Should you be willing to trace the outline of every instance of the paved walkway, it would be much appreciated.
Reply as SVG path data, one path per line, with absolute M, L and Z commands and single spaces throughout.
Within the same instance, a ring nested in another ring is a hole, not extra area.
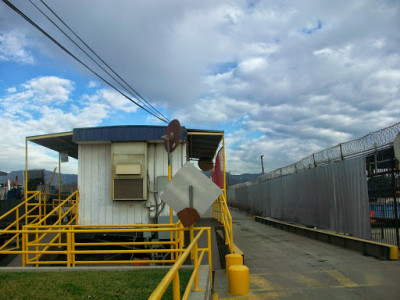
M 246 296 L 240 296 L 232 297 L 226 293 L 228 281 L 222 270 L 216 272 L 214 289 L 219 293 L 219 299 L 229 298 L 234 299 L 400 299 L 400 261 L 384 261 L 371 257 L 364 256 L 356 252 L 327 244 L 254 222 L 251 215 L 231 208 L 233 220 L 234 243 L 245 253 L 245 264 L 250 268 L 250 294 Z

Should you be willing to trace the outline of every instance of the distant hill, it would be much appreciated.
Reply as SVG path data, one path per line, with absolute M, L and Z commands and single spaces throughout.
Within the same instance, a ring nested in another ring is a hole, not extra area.
M 254 174 L 246 173 L 238 175 L 234 175 L 226 173 L 227 186 L 229 186 L 248 181 L 250 181 L 260 176 L 262 174 Z M 5 183 L 7 179 L 10 179 L 14 181 L 17 175 L 19 179 L 19 183 L 23 184 L 24 178 L 24 170 L 18 171 L 13 171 L 4 176 L 0 176 L 0 183 Z M 77 174 L 61 174 L 61 183 L 64 185 L 77 185 Z M 45 170 L 45 185 L 49 182 L 52 172 Z M 58 184 L 58 173 L 55 173 L 53 180 L 52 185 L 57 186 Z M 211 177 L 211 171 L 203 172 L 206 176 Z
M 4 176 L 0 176 L 0 183 L 4 183 L 9 179 L 15 181 L 16 177 L 17 176 L 18 176 L 18 180 L 21 185 L 24 181 L 24 170 L 20 170 L 18 171 L 13 171 Z M 64 184 L 77 184 L 77 175 L 75 174 L 61 174 L 61 183 Z M 52 174 L 52 171 L 49 171 L 45 170 L 44 175 L 45 180 L 44 184 L 48 184 Z M 53 178 L 52 185 L 58 185 L 58 173 L 55 173 Z
M 235 185 L 236 184 L 245 182 L 250 181 L 260 176 L 262 174 L 255 174 L 245 173 L 238 175 L 234 175 L 227 173 L 226 176 L 227 186 Z M 206 176 L 210 177 L 211 175 L 211 171 L 206 171 L 208 172 L 203 172 Z

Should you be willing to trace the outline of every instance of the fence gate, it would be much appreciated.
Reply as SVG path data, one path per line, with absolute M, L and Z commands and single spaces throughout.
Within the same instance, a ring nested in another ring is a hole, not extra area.
M 400 208 L 399 202 L 400 190 L 400 178 L 399 162 L 394 156 L 394 152 L 393 147 L 378 150 L 366 156 L 366 162 L 368 182 L 368 187 L 370 214 L 372 238 L 373 241 L 381 242 L 399 246 L 399 226 L 400 220 L 399 216 Z

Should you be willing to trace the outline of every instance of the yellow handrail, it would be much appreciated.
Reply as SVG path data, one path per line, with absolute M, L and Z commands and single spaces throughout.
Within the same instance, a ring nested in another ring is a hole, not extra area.
M 208 251 L 208 255 L 210 268 L 210 287 L 212 284 L 212 278 L 211 251 L 211 242 L 210 228 L 206 229 L 201 229 L 197 235 L 193 239 L 190 244 L 173 265 L 157 287 L 153 292 L 148 299 L 155 300 L 161 299 L 168 287 L 173 280 L 173 299 L 180 299 L 179 269 L 183 264 L 186 259 L 192 252 L 192 250 L 197 250 L 194 252 L 198 252 L 197 245 L 199 239 L 205 230 L 207 230 L 208 236 L 208 249 L 201 249 L 201 254 L 199 258 L 197 253 L 195 253 L 194 269 L 182 299 L 188 299 L 193 283 L 195 284 L 195 290 L 198 289 L 198 270 L 205 251 Z
M 233 253 L 233 235 L 232 218 L 223 192 L 221 194 L 214 203 L 213 206 L 213 217 L 223 224 L 225 233 L 225 242 L 229 247 L 230 252 Z
M 10 238 L 0 247 L 0 251 L 6 248 L 12 241 L 16 240 L 16 248 L 19 248 L 20 241 L 19 241 L 21 233 L 19 232 L 20 228 L 20 220 L 24 220 L 23 224 L 25 225 L 29 224 L 28 222 L 28 218 L 33 216 L 29 216 L 29 214 L 39 208 L 39 217 L 40 215 L 41 198 L 41 194 L 40 190 L 35 192 L 30 192 L 32 195 L 0 217 L 0 221 L 11 214 L 15 212 L 16 216 L 14 221 L 5 228 L 0 231 L 0 235 L 6 234 L 10 234 L 14 233 L 14 235 Z M 19 210 L 23 205 L 25 208 L 25 213 L 20 216 Z M 30 204 L 29 201 L 36 198 L 38 196 L 39 198 L 37 203 Z M 36 215 L 33 217 L 36 217 L 31 223 L 37 220 L 38 216 Z M 9 230 L 15 226 L 16 230 Z M 28 209 L 29 206 L 32 206 L 32 208 Z
M 61 220 L 66 216 L 68 212 L 73 210 L 73 207 L 77 209 L 79 201 L 79 192 L 77 189 L 75 192 L 71 194 L 71 195 L 61 202 L 51 211 L 45 216 L 37 223 L 34 225 L 40 225 L 44 223 L 48 218 L 52 216 L 55 212 L 59 211 L 59 217 L 55 224 L 60 223 L 61 225 Z M 65 206 L 68 202 L 72 202 L 73 203 L 67 212 L 64 212 L 65 213 L 61 215 L 61 208 Z M 76 200 L 71 199 L 76 196 Z

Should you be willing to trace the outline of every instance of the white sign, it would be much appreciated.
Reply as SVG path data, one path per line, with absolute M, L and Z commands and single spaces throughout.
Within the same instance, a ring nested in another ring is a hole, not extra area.
M 202 216 L 207 211 L 222 192 L 223 191 L 191 163 L 186 163 L 167 184 L 164 191 L 160 195 L 161 199 L 171 207 L 172 207 L 174 211 L 179 212 L 186 208 L 191 207 L 189 200 L 189 187 L 192 186 L 192 208 L 196 209 L 199 215 Z

